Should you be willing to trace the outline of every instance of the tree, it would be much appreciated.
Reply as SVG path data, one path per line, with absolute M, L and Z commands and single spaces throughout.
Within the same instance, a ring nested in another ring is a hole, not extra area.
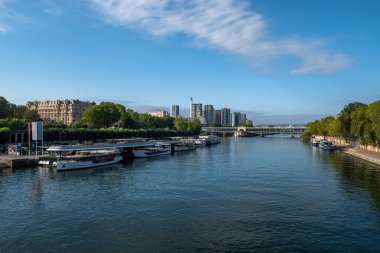
M 108 102 L 103 102 L 98 105 L 91 106 L 91 107 L 86 110 L 83 114 L 81 119 L 81 123 L 86 125 L 90 127 L 91 128 L 104 128 L 109 127 L 113 125 L 119 121 L 121 117 L 120 108 L 117 107 L 114 103 Z
M 0 96 L 0 119 L 2 118 L 6 118 L 10 116 L 11 105 L 4 97 Z
M 365 106 L 365 104 L 358 102 L 354 102 L 345 106 L 344 108 L 339 114 L 338 118 L 337 118 L 340 122 L 340 132 L 343 138 L 352 138 L 351 131 L 351 114 L 356 110 L 361 107 Z
M 188 126 L 187 122 L 186 118 L 185 120 L 182 116 L 177 117 L 174 121 L 174 126 L 177 131 L 183 132 L 187 131 Z
M 39 121 L 42 119 L 39 116 L 37 111 L 35 110 L 31 110 L 27 109 L 23 114 L 23 118 L 29 121 Z
M 26 117 L 24 117 L 25 113 L 29 110 L 28 109 L 26 106 L 22 105 L 16 105 L 12 104 L 11 107 L 10 117 L 16 118 L 18 119 L 22 119 Z
M 373 131 L 375 135 L 376 141 L 379 141 L 380 139 L 380 101 L 377 101 L 368 105 L 367 114 L 368 119 L 371 121 L 371 128 Z

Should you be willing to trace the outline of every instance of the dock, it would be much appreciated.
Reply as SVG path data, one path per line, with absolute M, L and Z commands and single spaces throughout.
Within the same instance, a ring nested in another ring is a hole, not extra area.
M 125 142 L 117 143 L 110 142 L 106 143 L 99 143 L 91 145 L 54 145 L 50 146 L 47 150 L 49 152 L 68 152 L 82 150 L 87 150 L 112 149 L 119 149 L 124 159 L 130 159 L 132 154 L 133 149 L 147 146 L 162 145 L 164 144 L 172 146 L 172 153 L 174 150 L 173 145 L 181 142 L 177 140 L 165 140 L 157 141 L 138 139 L 132 139 L 130 140 L 122 140 Z M 0 157 L 0 169 L 7 168 L 15 168 L 32 166 L 37 165 L 40 157 L 50 156 L 48 155 L 44 155 L 34 156 L 36 155 L 26 156 L 5 155 Z
M 38 163 L 38 161 L 41 156 L 19 156 L 3 155 L 5 156 L 0 156 L 0 169 L 5 168 L 14 168 L 31 166 L 39 164 Z

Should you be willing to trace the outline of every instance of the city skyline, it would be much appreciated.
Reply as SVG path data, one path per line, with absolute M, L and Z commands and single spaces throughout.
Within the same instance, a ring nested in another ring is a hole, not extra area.
M 241 0 L 209 1 L 203 4 L 193 0 L 187 5 L 181 0 L 169 10 L 173 1 L 144 1 L 134 5 L 128 0 L 117 0 L 112 2 L 92 0 L 84 2 L 74 1 L 57 2 L 53 1 L 24 2 L 19 0 L 0 0 L 0 78 L 1 94 L 13 103 L 20 104 L 36 100 L 77 99 L 96 102 L 111 101 L 122 104 L 139 112 L 146 112 L 163 109 L 169 110 L 171 104 L 179 104 L 182 115 L 188 115 L 188 98 L 191 94 L 204 104 L 210 104 L 217 108 L 229 107 L 233 111 L 245 112 L 248 118 L 260 124 L 271 123 L 304 123 L 329 115 L 335 115 L 346 104 L 353 101 L 368 103 L 376 100 L 380 95 L 379 77 L 376 73 L 379 66 L 377 59 L 379 31 L 374 24 L 378 23 L 380 4 L 376 1 L 347 1 L 344 6 L 338 1 L 319 1 L 318 5 L 300 1 L 281 3 L 274 1 L 249 1 Z M 222 26 L 224 18 L 232 21 Z M 236 38 L 230 34 L 237 34 Z

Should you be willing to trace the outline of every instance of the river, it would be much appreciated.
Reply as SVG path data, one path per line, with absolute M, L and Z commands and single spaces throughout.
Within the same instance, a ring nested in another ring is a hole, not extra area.
M 211 252 L 380 252 L 380 167 L 339 152 L 329 153 L 295 139 L 281 137 L 223 139 L 221 144 L 167 157 L 144 159 L 102 168 L 58 173 L 51 169 L 39 168 L 0 171 L 0 252 Z

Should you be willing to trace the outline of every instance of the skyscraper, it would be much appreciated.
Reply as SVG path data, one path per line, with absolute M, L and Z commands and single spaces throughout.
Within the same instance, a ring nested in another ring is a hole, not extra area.
M 232 126 L 235 127 L 239 126 L 239 125 L 241 122 L 241 113 L 239 112 L 234 112 L 232 115 Z
M 205 118 L 205 124 L 208 125 L 214 122 L 214 110 L 213 105 L 205 105 L 204 108 L 204 114 L 203 114 Z
M 193 99 L 194 98 L 190 97 L 190 117 L 191 119 L 193 114 L 192 111 L 193 103 Z
M 231 126 L 231 116 L 230 109 L 228 108 L 223 108 L 221 111 L 221 125 L 224 126 Z
M 179 115 L 179 105 L 172 105 L 171 110 L 171 117 L 177 118 Z
M 240 124 L 243 123 L 247 123 L 247 118 L 245 113 L 241 113 L 241 117 Z
M 215 114 L 214 123 L 219 124 L 220 126 L 221 122 L 221 110 L 215 110 Z
M 192 103 L 191 106 L 191 118 L 196 119 L 194 118 L 199 118 L 203 116 L 202 105 L 201 103 Z

